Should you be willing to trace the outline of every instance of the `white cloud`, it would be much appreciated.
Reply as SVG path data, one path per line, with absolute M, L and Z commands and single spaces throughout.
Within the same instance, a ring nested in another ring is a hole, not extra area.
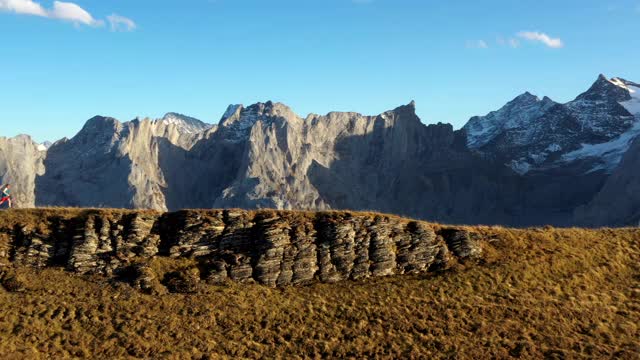
M 470 40 L 466 42 L 466 47 L 470 49 L 486 49 L 489 47 L 486 41 L 482 40 Z
M 0 0 L 0 11 L 10 12 L 18 14 L 30 15 L 43 17 L 71 22 L 77 25 L 100 26 L 104 26 L 104 21 L 95 19 L 90 13 L 78 5 L 72 2 L 54 1 L 51 9 L 46 9 L 39 3 L 32 0 Z M 134 30 L 136 26 L 133 20 L 114 14 L 107 18 L 111 25 L 112 30 L 120 29 L 124 29 L 128 31 Z
M 518 37 L 531 41 L 540 42 L 551 48 L 560 48 L 564 47 L 563 41 L 559 38 L 553 38 L 544 33 L 540 32 L 522 31 L 517 34 Z
M 110 25 L 112 31 L 131 31 L 135 30 L 136 26 L 135 22 L 128 18 L 115 14 L 111 14 L 113 15 L 107 16 L 107 20 L 109 21 Z
M 13 12 L 19 14 L 23 14 L 39 16 L 47 16 L 45 9 L 41 5 L 30 0 L 0 0 L 0 10 L 3 11 Z
M 73 22 L 77 24 L 83 24 L 91 26 L 100 26 L 104 22 L 95 20 L 90 13 L 83 9 L 75 3 L 64 2 L 58 1 L 54 1 L 53 8 L 49 13 L 49 17 L 63 20 Z
M 518 39 L 512 37 L 510 38 L 505 38 L 501 36 L 500 36 L 496 39 L 496 43 L 500 46 L 508 46 L 512 48 L 517 48 L 521 45 Z

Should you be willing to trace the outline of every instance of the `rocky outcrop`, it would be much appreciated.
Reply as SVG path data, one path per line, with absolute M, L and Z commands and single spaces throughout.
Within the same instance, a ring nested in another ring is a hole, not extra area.
M 333 282 L 399 274 L 416 274 L 446 269 L 458 260 L 479 259 L 482 255 L 481 241 L 463 229 L 436 229 L 425 223 L 382 214 L 342 212 L 310 212 L 221 210 L 201 211 L 182 211 L 175 213 L 79 210 L 63 216 L 52 210 L 32 211 L 28 216 L 0 219 L 0 238 L 8 251 L 2 252 L 3 263 L 40 268 L 56 266 L 81 274 L 98 274 L 128 281 L 135 287 L 147 293 L 162 293 L 160 283 L 173 292 L 189 293 L 196 291 L 201 281 L 212 284 L 228 281 L 255 282 L 269 286 L 283 286 L 304 284 L 312 282 Z M 154 272 L 152 264 L 158 258 L 176 261 L 190 260 L 193 266 L 161 274 Z
M 43 161 L 45 157 L 46 152 L 44 148 L 33 141 L 29 136 L 24 135 L 20 135 L 13 138 L 8 138 L 0 137 L 0 185 L 8 183 L 13 184 L 13 202 L 16 207 L 33 207 L 35 204 L 35 185 L 36 177 L 44 173 Z

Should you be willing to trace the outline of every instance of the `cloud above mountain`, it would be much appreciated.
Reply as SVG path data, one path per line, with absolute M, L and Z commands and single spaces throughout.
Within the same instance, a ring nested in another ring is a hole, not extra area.
M 135 30 L 137 26 L 134 21 L 130 19 L 116 14 L 111 15 L 107 16 L 107 20 L 108 20 L 112 31 L 131 31 Z
M 545 33 L 537 31 L 521 31 L 510 37 L 497 36 L 495 43 L 498 47 L 507 47 L 515 49 L 519 48 L 524 40 L 525 41 L 536 43 L 541 43 L 550 48 L 558 49 L 559 48 L 563 48 L 565 44 L 561 38 L 553 38 Z M 473 40 L 467 41 L 466 46 L 467 48 L 476 49 L 485 49 L 489 48 L 489 43 L 482 39 L 478 40 Z
M 466 47 L 470 49 L 486 49 L 489 47 L 487 42 L 483 40 L 470 40 L 466 42 Z
M 560 48 L 564 47 L 564 42 L 559 38 L 553 38 L 546 34 L 546 33 L 534 31 L 522 31 L 517 34 L 517 36 L 523 39 L 535 42 L 539 42 L 551 48 Z
M 91 26 L 99 26 L 104 22 L 94 19 L 92 15 L 81 7 L 74 3 L 66 2 L 54 1 L 52 9 L 47 12 L 48 17 Z
M 65 21 L 73 23 L 77 25 L 84 25 L 96 27 L 103 26 L 106 21 L 94 18 L 89 12 L 73 2 L 54 1 L 52 7 L 48 9 L 44 7 L 39 3 L 32 0 L 0 0 L 0 11 L 9 12 L 17 14 L 37 16 Z M 128 31 L 135 29 L 136 25 L 132 20 L 116 14 L 113 14 L 107 17 L 112 29 L 124 29 Z
M 40 16 L 47 16 L 47 12 L 45 10 L 41 5 L 30 0 L 0 0 L 0 10 L 5 11 L 14 12 L 14 13 L 31 15 Z

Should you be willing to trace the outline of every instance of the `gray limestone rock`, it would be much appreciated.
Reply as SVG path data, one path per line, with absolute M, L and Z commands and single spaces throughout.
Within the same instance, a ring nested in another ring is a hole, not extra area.
M 184 155 L 197 141 L 215 129 L 194 119 L 175 114 L 168 114 L 162 119 L 155 120 L 143 119 L 122 123 L 112 118 L 97 116 L 89 120 L 78 134 L 71 139 L 64 139 L 55 143 L 49 148 L 44 165 L 46 170 L 36 181 L 36 203 L 41 206 L 51 205 L 85 207 L 143 208 L 166 210 L 168 201 L 172 200 L 174 195 L 167 182 L 174 176 L 173 172 L 182 170 L 179 165 L 183 160 Z

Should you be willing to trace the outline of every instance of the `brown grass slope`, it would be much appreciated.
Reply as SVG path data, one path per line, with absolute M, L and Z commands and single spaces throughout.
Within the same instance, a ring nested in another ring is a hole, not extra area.
M 97 276 L 79 276 L 58 268 L 36 269 L 3 267 L 3 283 L 6 290 L 0 290 L 0 359 L 95 358 L 257 358 L 261 357 L 446 358 L 615 358 L 637 359 L 640 354 L 640 232 L 636 229 L 508 229 L 497 227 L 468 228 L 494 240 L 485 245 L 482 262 L 458 264 L 445 273 L 390 277 L 276 289 L 254 284 L 227 283 L 221 286 L 203 285 L 193 294 L 145 295 L 125 284 Z M 194 266 L 188 259 L 154 258 L 152 266 L 158 274 Z M 21 221 L 32 215 L 35 224 L 42 212 L 2 212 L 0 223 L 14 221 L 10 217 L 19 216 Z M 47 209 L 61 216 L 75 216 L 83 210 Z

